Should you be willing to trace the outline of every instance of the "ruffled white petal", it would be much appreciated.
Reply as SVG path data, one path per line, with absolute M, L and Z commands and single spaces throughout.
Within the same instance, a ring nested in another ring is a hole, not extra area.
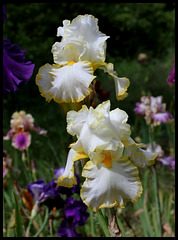
M 128 119 L 128 116 L 126 112 L 118 108 L 117 108 L 114 110 L 110 111 L 110 120 L 114 128 L 115 135 L 116 133 L 117 135 L 122 140 L 120 141 L 126 140 L 128 139 L 131 133 L 130 129 L 130 125 L 126 123 Z
M 80 159 L 87 158 L 89 158 L 84 154 L 78 154 L 77 152 L 72 149 L 70 149 L 70 150 L 67 157 L 67 161 L 66 165 L 65 170 L 61 176 L 59 177 L 58 178 L 58 184 L 61 186 L 68 187 L 68 188 L 72 187 L 72 186 L 77 184 L 76 178 L 74 172 L 74 162 Z
M 78 112 L 72 111 L 68 113 L 67 118 L 67 128 L 68 132 L 72 135 L 76 135 L 78 139 L 76 143 L 71 146 L 74 150 L 78 152 L 83 149 L 86 154 L 92 159 L 94 154 L 93 152 L 100 153 L 105 150 L 108 151 L 116 151 L 119 147 L 119 151 L 122 152 L 124 147 L 123 140 L 127 140 L 130 135 L 130 126 L 126 122 L 128 117 L 126 113 L 120 109 L 116 110 L 110 111 L 110 102 L 109 100 L 99 105 L 94 110 L 91 106 L 89 109 L 85 106 Z M 96 165 L 98 163 L 95 161 Z
M 53 58 L 55 63 L 57 64 L 64 65 L 68 63 L 69 61 L 72 62 L 78 62 L 80 57 L 85 50 L 85 45 L 82 44 L 81 40 L 81 36 L 76 36 L 76 40 L 75 38 L 71 43 L 71 40 L 69 39 L 64 39 L 63 41 L 54 43 L 51 51 L 53 54 Z
M 40 68 L 37 75 L 36 76 L 36 83 L 42 96 L 46 98 L 46 101 L 50 102 L 52 98 L 48 94 L 49 89 L 52 87 L 52 83 L 51 83 L 53 79 L 52 78 L 50 74 L 49 73 L 53 67 L 53 66 L 49 64 L 45 64 L 44 66 L 40 67 Z
M 83 126 L 80 132 L 80 135 L 77 142 L 73 146 L 73 150 L 74 148 L 77 152 L 79 148 L 83 147 L 85 153 L 90 157 L 92 152 L 97 151 L 101 152 L 103 150 L 116 150 L 118 147 L 123 148 L 123 145 L 119 137 L 115 138 L 112 124 L 111 123 L 109 117 L 109 111 L 110 103 L 109 101 L 101 104 L 98 108 L 94 109 L 90 107 L 86 121 L 86 122 Z
M 126 93 L 127 90 L 130 84 L 130 82 L 128 78 L 122 77 L 123 78 L 118 77 L 116 72 L 114 70 L 113 64 L 111 63 L 104 63 L 103 65 L 98 68 L 100 68 L 104 70 L 106 72 L 107 72 L 113 77 L 115 85 L 116 96 L 117 100 L 123 100 L 126 96 L 127 98 L 128 93 Z
M 80 59 L 82 61 L 89 61 L 93 63 L 94 65 L 105 61 L 105 54 L 106 44 L 105 42 L 109 37 L 99 31 L 98 24 L 98 19 L 95 18 L 91 15 L 85 14 L 87 15 L 80 15 L 73 19 L 71 23 L 68 21 L 64 22 L 65 26 L 62 28 L 58 28 L 58 34 L 64 37 L 62 38 L 65 39 L 70 39 L 71 43 L 72 43 L 76 36 L 82 36 L 82 44 L 86 46 L 86 50 L 83 54 Z
M 63 27 L 58 27 L 57 32 L 57 36 L 63 36 L 64 32 L 68 25 L 69 26 L 70 25 L 70 21 L 68 20 L 64 20 L 63 23 Z
M 91 210 L 96 212 L 102 208 L 110 208 L 115 206 L 120 207 L 124 207 L 124 202 L 129 201 L 136 202 L 140 198 L 142 191 L 142 186 L 138 174 L 138 170 L 127 158 L 123 158 L 113 163 L 111 168 L 105 168 L 103 164 L 99 166 L 94 165 L 91 161 L 87 162 L 83 169 L 82 176 L 87 178 L 83 185 L 81 191 L 81 197 L 83 201 Z
M 88 115 L 88 109 L 86 105 L 83 105 L 81 109 L 77 112 L 72 110 L 67 113 L 67 132 L 72 135 L 75 136 L 73 135 L 79 136 L 80 133 L 83 126 L 86 122 Z
M 68 65 L 60 68 L 53 68 L 50 73 L 54 81 L 52 81 L 52 87 L 50 88 L 48 93 L 50 97 L 54 99 L 57 103 L 64 102 L 79 102 L 83 100 L 87 95 L 89 95 L 92 90 L 89 87 L 90 83 L 92 82 L 95 77 L 94 75 L 93 77 L 93 69 L 90 63 L 88 62 L 77 62 L 72 65 Z
M 131 138 L 130 137 L 127 146 L 125 148 L 127 155 L 128 153 L 129 158 L 133 163 L 135 165 L 138 167 L 143 167 L 145 165 L 149 166 L 155 163 L 155 158 L 157 157 L 157 153 L 153 153 L 146 150 L 139 148 L 144 145 L 142 144 L 138 144 Z

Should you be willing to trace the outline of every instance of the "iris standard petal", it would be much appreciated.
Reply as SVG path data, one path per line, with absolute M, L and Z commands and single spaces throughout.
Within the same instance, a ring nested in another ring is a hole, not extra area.
M 10 121 L 11 128 L 14 129 L 14 132 L 18 132 L 20 131 L 27 132 L 32 129 L 33 129 L 34 125 L 34 119 L 31 114 L 25 114 L 27 113 L 23 110 L 22 110 L 18 112 L 14 112 L 12 115 L 12 119 Z
M 113 162 L 111 168 L 107 168 L 102 164 L 99 166 L 94 165 L 91 161 L 87 162 L 83 169 L 82 176 L 87 178 L 83 185 L 81 191 L 81 197 L 83 201 L 92 211 L 96 212 L 102 208 L 110 208 L 115 206 L 120 207 L 124 207 L 124 202 L 129 201 L 136 202 L 140 197 L 142 193 L 142 186 L 138 175 L 138 171 L 136 167 L 127 159 L 123 157 L 117 161 Z
M 57 36 L 62 36 L 63 38 L 64 32 L 65 30 L 68 25 L 70 25 L 70 21 L 68 20 L 64 20 L 63 23 L 63 27 L 58 27 L 57 32 Z
M 104 124 L 97 128 L 96 131 L 90 127 L 88 123 L 86 124 L 84 124 L 77 142 L 71 147 L 77 151 L 82 147 L 85 153 L 89 156 L 91 155 L 89 154 L 96 150 L 96 148 L 99 148 L 99 152 L 100 151 L 104 149 L 113 149 L 113 150 L 117 148 L 118 144 L 123 144 L 119 141 L 115 142 L 116 141 L 112 141 L 112 133 L 110 129 L 108 128 L 103 129 L 99 127 L 105 126 L 104 125 Z
M 86 105 L 83 105 L 81 109 L 77 112 L 72 110 L 67 113 L 67 132 L 72 135 L 75 136 L 73 135 L 79 136 L 82 128 L 83 126 L 86 122 L 88 114 L 88 109 Z
M 70 134 L 74 135 L 76 134 L 79 140 L 71 146 L 74 150 L 78 152 L 82 149 L 90 158 L 94 151 L 100 152 L 104 150 L 111 150 L 116 151 L 118 147 L 121 150 L 124 146 L 121 139 L 127 139 L 130 134 L 130 126 L 126 123 L 127 119 L 127 115 L 125 112 L 118 109 L 118 111 L 110 111 L 110 101 L 106 101 L 99 105 L 94 109 L 90 106 L 89 111 L 85 105 L 82 111 L 81 109 L 78 113 L 74 111 L 68 113 L 67 123 L 68 123 L 67 129 Z M 75 122 L 78 121 L 78 123 Z
M 91 15 L 86 14 L 84 15 L 80 15 L 73 19 L 71 23 L 68 21 L 63 22 L 64 26 L 63 28 L 58 28 L 58 34 L 63 36 L 63 39 L 70 39 L 72 43 L 75 38 L 77 35 L 83 37 L 83 41 L 82 39 L 83 44 L 86 44 L 86 50 L 81 57 L 80 61 L 89 61 L 93 63 L 94 65 L 105 61 L 105 52 L 106 44 L 105 42 L 109 37 L 99 31 L 98 24 L 98 19 Z
M 78 62 L 80 56 L 84 50 L 84 48 L 85 46 L 78 40 L 80 36 L 79 37 L 72 41 L 72 42 L 69 40 L 65 40 L 61 42 L 57 42 L 52 46 L 52 50 L 51 51 L 53 54 L 53 58 L 55 63 L 57 64 L 64 65 L 68 63 L 69 62 Z
M 130 125 L 126 123 L 128 119 L 128 116 L 126 112 L 118 108 L 117 109 L 110 111 L 110 119 L 112 126 L 113 124 L 115 134 L 121 139 L 121 141 L 128 139 L 131 133 L 130 129 Z

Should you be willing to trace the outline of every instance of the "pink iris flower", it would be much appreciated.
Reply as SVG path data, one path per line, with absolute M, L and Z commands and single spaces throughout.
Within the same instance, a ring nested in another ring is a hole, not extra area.
M 141 98 L 141 102 L 137 102 L 135 107 L 134 110 L 137 115 L 144 115 L 145 117 L 146 123 L 149 124 L 150 124 L 152 121 L 154 126 L 158 125 L 161 123 L 166 123 L 172 121 L 173 117 L 170 113 L 166 111 L 166 104 L 164 103 L 162 103 L 162 96 L 155 97 L 151 96 L 142 96 Z
M 26 114 L 26 112 L 24 111 L 19 111 L 21 112 L 17 112 L 13 113 L 12 118 L 10 122 L 11 128 L 8 132 L 6 136 L 4 136 L 4 140 L 8 140 L 12 138 L 12 145 L 13 147 L 22 151 L 26 149 L 30 146 L 31 142 L 31 135 L 29 132 L 30 130 L 34 130 L 41 135 L 46 135 L 47 131 L 45 130 L 43 130 L 39 127 L 34 125 L 34 119 L 31 114 Z

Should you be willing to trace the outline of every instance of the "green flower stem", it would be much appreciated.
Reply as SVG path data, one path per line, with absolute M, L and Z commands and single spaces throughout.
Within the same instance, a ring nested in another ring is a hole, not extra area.
M 156 166 L 153 166 L 153 173 L 154 179 L 153 183 L 155 194 L 156 207 L 158 214 L 158 222 L 159 236 L 157 237 L 162 237 L 162 228 L 161 213 L 160 202 L 159 198 L 158 189 L 158 181 L 156 169 Z
M 148 127 L 149 127 L 148 131 L 149 129 L 149 141 L 151 145 L 151 149 L 154 150 L 153 144 L 154 138 L 153 133 L 153 129 L 151 124 L 150 123 Z
M 27 228 L 26 235 L 29 236 L 30 231 L 32 223 L 36 216 L 35 217 L 31 217 Z
M 92 237 L 96 237 L 96 234 L 94 224 L 94 215 L 93 211 L 90 211 L 90 224 Z
M 44 221 L 40 229 L 34 236 L 34 237 L 38 237 L 38 235 L 42 232 L 46 225 L 48 221 L 49 210 L 50 209 L 46 208 L 46 212 Z
M 156 166 L 155 165 L 152 167 L 153 171 L 153 184 L 155 195 L 156 206 L 158 217 L 158 225 L 159 233 L 159 237 L 162 237 L 162 230 L 161 213 L 160 202 L 159 198 L 158 189 L 158 179 L 156 170 Z M 153 139 L 154 141 L 152 125 L 150 123 L 149 128 L 149 137 L 152 151 L 153 149 L 154 151 L 153 144 Z
M 110 234 L 108 229 L 108 225 L 106 220 L 103 215 L 101 210 L 100 210 L 97 212 L 100 225 L 106 237 L 110 237 Z
M 27 157 L 27 162 L 29 165 L 30 167 L 31 165 L 30 158 L 29 149 L 27 147 L 26 151 Z
M 29 172 L 30 178 L 30 182 L 33 182 L 33 176 L 31 164 L 30 157 L 29 148 L 26 149 L 27 157 L 27 162 L 29 166 Z

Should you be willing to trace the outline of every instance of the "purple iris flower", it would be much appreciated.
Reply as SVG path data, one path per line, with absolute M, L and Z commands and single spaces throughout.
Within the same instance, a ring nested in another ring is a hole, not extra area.
M 87 207 L 80 198 L 80 200 L 74 200 L 73 197 L 68 197 L 66 200 L 64 211 L 64 218 L 60 225 L 60 226 L 58 230 L 58 236 L 65 237 L 82 237 L 76 231 L 77 226 L 80 225 L 84 225 L 86 221 L 89 216 L 89 214 L 87 211 L 86 213 Z
M 74 223 L 67 221 L 69 220 L 63 219 L 58 230 L 58 231 L 57 235 L 63 237 L 82 237 L 81 235 L 76 232 L 76 230 L 77 224 L 72 224 Z
M 87 210 L 87 207 L 80 198 L 80 200 L 75 200 L 71 197 L 69 197 L 66 201 L 66 206 L 64 210 L 66 219 L 70 220 L 71 219 L 73 223 L 78 223 L 80 225 L 84 225 L 88 217 L 89 217 L 89 213 L 85 211 Z
M 6 39 L 3 39 L 3 94 L 5 94 L 19 90 L 19 84 L 21 83 L 26 84 L 32 75 L 33 73 L 34 66 L 35 66 L 31 61 L 25 62 L 25 58 L 24 53 L 27 50 L 20 50 L 19 46 L 17 44 L 13 45 L 10 40 Z M 4 4 L 3 7 L 3 24 L 6 19 L 6 10 Z
M 32 196 L 35 202 L 39 201 L 41 193 L 43 192 L 43 189 L 45 185 L 45 183 L 43 179 L 39 179 L 41 180 L 38 180 L 28 185 L 26 188 L 28 191 Z
M 46 184 L 45 183 L 43 179 L 40 179 L 28 185 L 26 188 L 32 196 L 35 202 L 40 205 L 44 204 L 44 205 L 48 206 L 49 210 L 52 210 L 54 206 L 56 209 L 63 208 L 64 204 L 64 200 L 60 197 L 60 189 L 61 188 L 57 187 L 57 183 L 53 180 L 50 182 Z
M 173 67 L 173 68 L 169 75 L 169 78 L 167 80 L 168 83 L 172 85 L 173 84 L 175 83 L 175 63 Z
M 173 117 L 169 112 L 165 111 L 165 112 L 153 114 L 151 114 L 151 117 L 154 121 L 159 122 L 165 123 L 169 122 L 172 118 L 173 120 Z
M 162 165 L 165 165 L 163 166 L 167 165 L 171 171 L 175 169 L 175 158 L 171 155 L 167 156 L 160 158 L 158 158 L 156 159 L 162 163 Z
M 76 174 L 77 181 L 77 185 L 74 185 L 72 188 L 60 187 L 60 191 L 62 194 L 66 194 L 67 198 L 65 199 L 65 203 L 63 211 L 64 217 L 62 221 L 58 230 L 58 236 L 65 237 L 83 237 L 75 231 L 78 225 L 84 225 L 89 215 L 87 211 L 86 213 L 87 207 L 80 198 L 80 200 L 74 200 L 72 196 L 72 194 L 76 193 L 79 194 L 80 192 L 80 182 L 79 175 Z M 64 173 L 65 168 L 54 169 L 54 171 L 56 179 Z
M 153 121 L 153 125 L 155 126 L 160 124 L 161 123 L 167 123 L 172 121 L 173 120 L 173 116 L 168 112 L 166 110 L 166 104 L 164 103 L 162 103 L 162 96 L 155 97 L 151 96 L 142 96 L 141 98 L 141 102 L 137 102 L 135 107 L 134 110 L 137 115 L 144 115 L 145 117 L 146 123 L 149 124 Z

